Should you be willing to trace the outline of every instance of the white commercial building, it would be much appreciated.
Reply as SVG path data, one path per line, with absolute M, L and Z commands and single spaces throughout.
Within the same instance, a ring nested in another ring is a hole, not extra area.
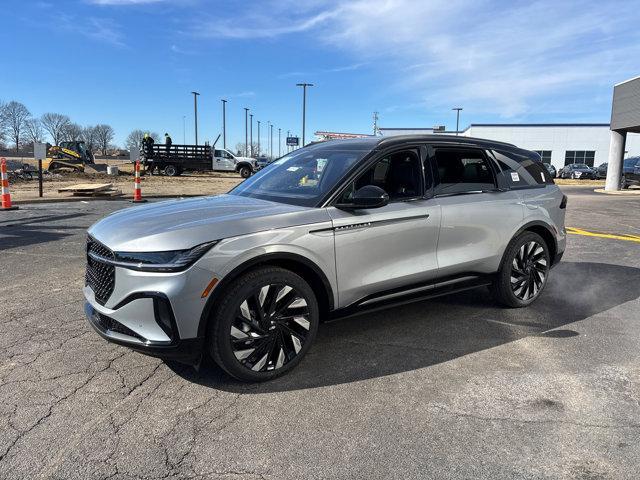
M 579 124 L 472 124 L 458 134 L 464 136 L 488 139 L 510 143 L 522 148 L 538 152 L 544 161 L 552 164 L 558 169 L 569 163 L 585 163 L 591 166 L 597 166 L 608 161 L 610 137 L 610 124 Z M 382 136 L 410 134 L 440 134 L 455 135 L 455 132 L 447 131 L 431 128 L 379 128 Z M 636 156 L 640 155 L 640 134 L 631 133 L 626 137 L 625 157 Z

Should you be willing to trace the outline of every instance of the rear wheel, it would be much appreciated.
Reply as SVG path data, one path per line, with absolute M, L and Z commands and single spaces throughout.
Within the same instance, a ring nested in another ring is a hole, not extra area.
M 213 360 L 228 373 L 239 380 L 256 382 L 272 379 L 295 367 L 306 353 L 316 335 L 319 322 L 319 310 L 316 298 L 310 286 L 300 277 L 291 271 L 274 267 L 267 267 L 252 271 L 238 278 L 227 288 L 218 307 L 214 310 L 208 334 L 208 343 Z
M 546 285 L 551 262 L 548 247 L 543 239 L 538 234 L 531 232 L 524 232 L 512 240 L 506 250 L 496 279 L 493 285 L 493 293 L 497 300 L 505 306 L 514 307 L 523 307 L 529 305 L 538 298 Z
M 175 176 L 179 175 L 178 170 L 175 165 L 173 165 L 169 164 L 164 167 L 163 173 L 168 176 Z

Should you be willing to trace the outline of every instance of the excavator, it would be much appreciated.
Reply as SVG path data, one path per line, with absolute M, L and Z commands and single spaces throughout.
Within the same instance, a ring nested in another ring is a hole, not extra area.
M 47 170 L 52 171 L 60 169 L 70 169 L 73 171 L 84 172 L 87 165 L 95 166 L 93 154 L 87 150 L 83 141 L 67 141 L 59 143 L 61 145 L 48 146 L 47 158 L 43 163 L 43 170 Z

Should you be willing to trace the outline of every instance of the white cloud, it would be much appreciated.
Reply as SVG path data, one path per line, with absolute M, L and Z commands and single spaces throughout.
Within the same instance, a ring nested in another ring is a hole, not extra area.
M 360 63 L 371 62 L 372 66 L 380 65 L 386 79 L 379 75 L 381 84 L 414 92 L 428 109 L 442 109 L 461 102 L 469 110 L 514 117 L 540 113 L 541 105 L 554 97 L 556 109 L 561 109 L 563 103 L 574 108 L 576 95 L 610 89 L 613 83 L 638 73 L 634 60 L 640 55 L 640 36 L 636 26 L 639 18 L 633 1 L 611 1 L 606 7 L 599 1 L 576 1 L 494 2 L 487 0 L 450 0 L 443 3 L 411 0 L 370 0 L 294 2 L 281 0 L 257 3 L 245 17 L 216 19 L 200 23 L 195 31 L 201 36 L 245 39 L 282 36 L 305 33 L 304 41 L 327 45 L 351 55 Z M 592 108 L 590 98 L 583 98 L 584 110 Z M 626 12 L 619 15 L 605 15 L 605 11 Z

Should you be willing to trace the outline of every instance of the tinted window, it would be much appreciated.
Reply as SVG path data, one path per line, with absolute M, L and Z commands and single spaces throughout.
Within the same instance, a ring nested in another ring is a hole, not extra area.
M 640 157 L 632 157 L 624 160 L 624 167 L 628 168 L 632 168 L 633 167 L 637 164 L 640 163 Z
M 414 150 L 407 150 L 390 154 L 383 157 L 356 179 L 343 194 L 339 203 L 350 203 L 353 193 L 360 188 L 369 185 L 374 185 L 380 187 L 389 195 L 390 201 L 404 200 L 422 196 L 422 171 L 418 152 Z
M 337 183 L 344 176 L 346 172 L 367 154 L 370 150 L 351 150 L 347 148 L 340 148 L 339 144 L 318 144 L 297 150 L 273 162 L 240 184 L 230 192 L 231 194 L 259 198 L 278 202 L 304 206 L 315 206 Z
M 520 155 L 514 152 L 502 151 L 494 151 L 493 153 L 497 160 L 501 171 L 499 178 L 499 186 L 508 188 L 517 187 L 536 186 L 542 184 L 554 184 L 553 180 L 541 162 L 529 156 Z
M 434 155 L 437 177 L 434 194 L 446 194 L 488 190 L 494 189 L 496 185 L 493 173 L 489 164 L 482 152 L 478 150 L 450 149 L 437 148 Z

